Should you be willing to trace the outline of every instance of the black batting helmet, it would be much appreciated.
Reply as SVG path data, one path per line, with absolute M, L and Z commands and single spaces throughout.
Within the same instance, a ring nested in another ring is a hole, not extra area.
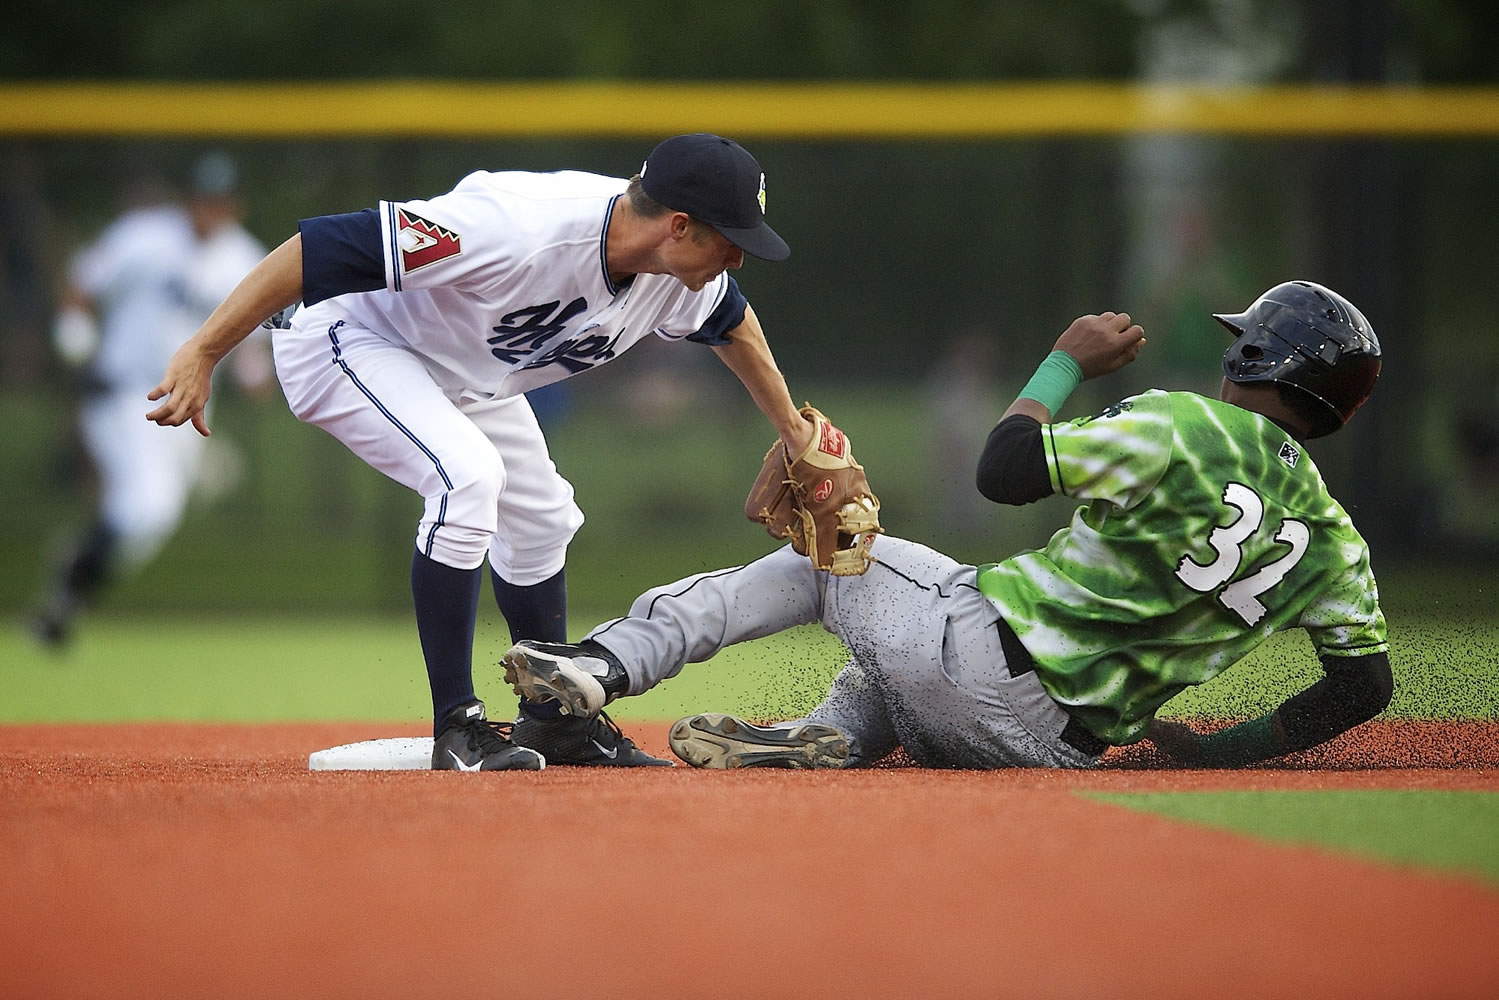
M 1225 376 L 1235 383 L 1275 382 L 1309 395 L 1312 405 L 1305 409 L 1315 418 L 1307 436 L 1320 437 L 1339 429 L 1369 397 L 1381 368 L 1382 349 L 1369 322 L 1353 304 L 1337 293 L 1315 282 L 1297 280 L 1278 284 L 1261 295 L 1241 314 L 1213 314 L 1216 319 L 1237 337 L 1222 357 Z

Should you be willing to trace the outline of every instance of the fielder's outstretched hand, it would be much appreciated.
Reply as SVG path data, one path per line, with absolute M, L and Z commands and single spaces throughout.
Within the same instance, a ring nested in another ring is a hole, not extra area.
M 216 361 L 203 352 L 193 338 L 181 346 L 170 359 L 163 379 L 148 395 L 148 401 L 165 400 L 161 405 L 147 414 L 145 418 L 162 426 L 178 426 L 189 421 L 200 434 L 206 437 L 211 433 L 206 422 L 204 411 L 211 392 L 211 380 Z
M 1098 315 L 1085 315 L 1075 320 L 1055 343 L 1054 349 L 1066 352 L 1078 362 L 1082 369 L 1084 378 L 1089 379 L 1116 371 L 1132 361 L 1138 356 L 1146 341 L 1142 327 L 1133 323 L 1128 313 L 1105 312 Z

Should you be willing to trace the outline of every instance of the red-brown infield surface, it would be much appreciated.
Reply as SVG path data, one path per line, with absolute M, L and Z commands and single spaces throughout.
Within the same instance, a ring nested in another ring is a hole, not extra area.
M 340 743 L 422 732 L 360 724 L 0 726 L 0 996 L 15 997 L 817 997 L 1492 997 L 1499 994 L 1499 890 L 1481 881 L 1204 829 L 1086 799 L 1076 791 L 1250 788 L 1455 788 L 1499 791 L 1499 723 L 1391 723 L 1369 725 L 1288 767 L 1237 772 L 1151 771 L 1143 753 L 1116 755 L 1100 772 L 936 772 L 903 767 L 851 772 L 550 769 L 540 773 L 308 772 L 307 754 Z M 647 750 L 667 755 L 664 724 L 625 726 Z

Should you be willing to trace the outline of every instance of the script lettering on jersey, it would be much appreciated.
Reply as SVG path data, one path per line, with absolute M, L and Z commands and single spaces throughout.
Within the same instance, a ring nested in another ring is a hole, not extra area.
M 623 330 L 613 336 L 589 332 L 599 329 L 598 325 L 594 324 L 581 330 L 578 335 L 563 341 L 523 366 L 523 370 L 539 368 L 552 364 L 559 364 L 566 368 L 570 376 L 612 359 L 615 355 L 615 347 Z
M 569 375 L 576 374 L 613 358 L 620 334 L 610 335 L 596 332 L 599 328 L 597 324 L 586 327 L 574 335 L 549 346 L 549 342 L 564 333 L 568 321 L 587 309 L 587 300 L 580 297 L 559 309 L 560 301 L 554 301 L 514 311 L 502 317 L 501 325 L 493 327 L 494 336 L 488 338 L 492 354 L 499 360 L 508 364 L 519 364 L 522 370 L 535 369 L 558 363 L 566 368 Z
M 552 338 L 565 332 L 567 322 L 587 308 L 587 300 L 580 296 L 559 310 L 560 299 L 516 310 L 501 317 L 501 324 L 492 328 L 494 335 L 487 339 L 494 357 L 508 364 L 514 364 L 533 354 Z

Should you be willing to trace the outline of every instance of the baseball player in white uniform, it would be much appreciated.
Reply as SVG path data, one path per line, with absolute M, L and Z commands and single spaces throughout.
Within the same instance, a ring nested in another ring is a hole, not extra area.
M 190 422 L 207 435 L 204 413 L 214 365 L 265 318 L 301 300 L 288 328 L 272 334 L 276 370 L 290 407 L 301 420 L 324 428 L 370 465 L 423 496 L 426 505 L 414 538 L 411 591 L 434 704 L 434 769 L 536 769 L 550 763 L 620 766 L 668 764 L 641 751 L 608 720 L 560 716 L 556 705 L 523 701 L 514 727 L 489 721 L 473 687 L 471 657 L 484 563 L 512 635 L 566 641 L 565 554 L 583 519 L 523 393 L 605 364 L 648 335 L 708 344 L 737 376 L 789 447 L 803 447 L 812 431 L 793 404 L 755 315 L 728 271 L 741 267 L 745 254 L 783 260 L 790 249 L 765 221 L 765 177 L 755 159 L 738 144 L 718 136 L 691 133 L 662 141 L 631 180 L 580 172 L 475 172 L 441 196 L 301 221 L 298 233 L 266 257 L 172 360 L 150 398 L 163 401 L 147 418 L 168 427 Z
M 203 465 L 203 441 L 192 436 L 159 434 L 140 421 L 142 393 L 147 392 L 172 354 L 265 254 L 265 248 L 241 226 L 235 164 L 223 153 L 209 153 L 195 163 L 185 205 L 167 199 L 127 210 L 72 259 L 62 303 L 54 327 L 54 342 L 63 359 L 80 368 L 84 391 L 79 420 L 82 439 L 97 472 L 99 495 L 95 521 L 58 571 L 32 624 L 36 636 L 48 645 L 62 645 L 70 636 L 75 615 L 115 579 L 138 569 L 155 556 L 178 526 Z M 269 353 L 262 337 L 255 350 L 245 351 L 234 375 L 249 390 L 270 381 Z

